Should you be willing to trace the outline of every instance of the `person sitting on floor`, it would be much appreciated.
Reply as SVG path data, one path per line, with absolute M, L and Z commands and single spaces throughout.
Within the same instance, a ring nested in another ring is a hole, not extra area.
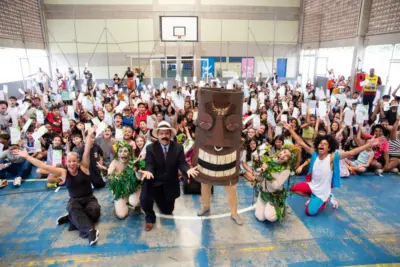
M 91 143 L 90 158 L 91 156 L 90 164 L 89 169 L 90 167 L 91 174 L 90 176 L 92 184 L 94 188 L 101 188 L 105 186 L 105 183 L 97 166 L 98 164 L 102 165 L 103 163 L 103 152 L 101 148 L 97 145 L 93 143 L 92 145 Z M 86 148 L 87 144 L 84 144 L 82 136 L 78 134 L 73 134 L 72 137 L 72 142 L 74 143 L 75 147 L 73 148 L 73 152 L 76 152 L 79 156 L 81 158 L 83 157 L 83 153 L 85 148 Z M 68 147 L 71 145 L 67 143 L 67 152 L 69 151 Z M 60 182 L 62 181 L 57 181 Z
M 51 166 L 60 167 L 60 168 L 65 165 L 65 159 L 64 155 L 65 150 L 63 149 L 61 136 L 57 135 L 54 135 L 52 142 L 52 146 L 51 144 L 48 149 L 47 159 L 46 163 Z M 36 172 L 42 176 L 40 177 L 46 177 L 48 181 L 47 188 L 52 189 L 50 188 L 55 188 L 59 185 L 63 185 L 63 183 L 61 177 L 55 177 L 44 170 L 40 168 L 38 168 Z
M 22 157 L 13 154 L 14 151 L 20 149 L 20 145 L 12 145 L 6 150 L 0 153 L 0 188 L 5 188 L 8 184 L 7 179 L 14 179 L 13 185 L 16 187 L 21 187 L 22 179 L 30 174 L 32 168 L 32 164 L 30 162 L 26 161 Z
M 39 168 L 43 169 L 56 177 L 61 177 L 63 182 L 64 180 L 70 196 L 67 206 L 68 214 L 62 216 L 57 220 L 57 224 L 62 224 L 70 222 L 70 226 L 69 230 L 79 230 L 81 238 L 89 238 L 89 245 L 93 245 L 98 241 L 99 231 L 95 229 L 95 224 L 98 220 L 100 216 L 100 206 L 92 191 L 91 183 L 90 162 L 91 157 L 89 155 L 94 142 L 95 128 L 89 128 L 87 132 L 87 140 L 82 159 L 82 161 L 79 160 L 79 155 L 75 152 L 68 153 L 67 158 L 67 169 L 60 168 L 48 165 L 45 163 L 30 156 L 26 150 L 14 150 L 13 155 L 23 159 Z

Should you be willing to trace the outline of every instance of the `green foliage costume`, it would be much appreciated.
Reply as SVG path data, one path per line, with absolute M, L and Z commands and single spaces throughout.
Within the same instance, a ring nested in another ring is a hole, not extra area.
M 113 150 L 118 154 L 118 150 L 124 147 L 128 148 L 130 156 L 131 157 L 127 165 L 122 172 L 118 174 L 114 173 L 110 175 L 109 187 L 113 194 L 115 200 L 125 197 L 129 197 L 129 196 L 137 191 L 141 186 L 141 182 L 136 176 L 135 170 L 143 170 L 145 166 L 145 161 L 143 160 L 139 161 L 133 157 L 133 150 L 131 146 L 125 141 L 118 141 L 113 145 Z
M 281 150 L 287 149 L 291 152 L 292 156 L 289 162 L 283 164 L 275 162 L 273 158 L 278 154 L 276 153 L 273 157 L 267 156 L 261 156 L 261 163 L 267 164 L 267 168 L 264 170 L 260 176 L 259 182 L 256 186 L 263 202 L 270 203 L 275 208 L 276 214 L 278 221 L 282 221 L 286 214 L 286 206 L 285 202 L 290 193 L 287 189 L 283 188 L 284 189 L 272 192 L 269 192 L 266 185 L 267 182 L 271 183 L 275 180 L 272 175 L 274 173 L 280 173 L 286 170 L 290 170 L 297 158 L 296 153 L 298 150 L 298 146 L 288 145 L 284 145 Z M 262 183 L 266 183 L 263 189 Z

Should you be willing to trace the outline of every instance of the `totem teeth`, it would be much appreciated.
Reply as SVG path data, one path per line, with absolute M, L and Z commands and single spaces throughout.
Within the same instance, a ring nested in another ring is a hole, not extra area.
M 229 154 L 225 155 L 213 155 L 208 153 L 201 149 L 199 149 L 199 155 L 198 157 L 202 160 L 209 163 L 217 165 L 222 165 L 231 163 L 235 161 L 236 161 L 236 156 L 237 152 L 235 151 Z
M 230 170 L 224 171 L 212 171 L 200 166 L 199 165 L 198 169 L 200 172 L 208 176 L 215 177 L 219 177 L 230 176 L 236 173 L 236 167 L 231 168 Z
M 199 149 L 199 159 L 200 159 L 208 163 L 210 163 L 214 165 L 224 165 L 229 164 L 233 162 L 236 162 L 236 158 L 237 152 L 235 151 L 229 154 L 225 155 L 213 155 L 208 153 L 201 149 Z M 209 170 L 199 165 L 199 166 L 198 170 L 202 173 L 209 176 L 214 177 L 219 177 L 230 176 L 236 173 L 236 165 L 230 169 L 229 170 L 221 171 L 215 171 Z

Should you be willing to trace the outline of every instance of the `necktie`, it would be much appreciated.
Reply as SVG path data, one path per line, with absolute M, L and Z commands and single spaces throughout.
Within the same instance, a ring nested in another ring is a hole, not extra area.
M 167 151 L 168 153 L 167 148 L 166 146 L 163 146 L 164 150 L 164 158 L 166 162 L 167 158 Z

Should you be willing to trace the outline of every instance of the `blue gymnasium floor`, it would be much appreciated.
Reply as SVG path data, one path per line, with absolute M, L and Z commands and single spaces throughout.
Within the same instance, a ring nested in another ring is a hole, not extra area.
M 45 182 L 24 182 L 19 190 L 10 186 L 0 191 L 0 266 L 177 266 L 344 266 L 382 264 L 381 266 L 398 266 L 400 262 L 400 176 L 393 174 L 385 174 L 384 178 L 366 174 L 342 180 L 342 188 L 333 190 L 341 206 L 335 211 L 328 207 L 316 217 L 307 217 L 304 213 L 305 199 L 298 196 L 291 196 L 288 200 L 289 214 L 285 222 L 272 224 L 257 221 L 251 208 L 253 201 L 253 190 L 243 179 L 238 185 L 239 205 L 244 223 L 242 227 L 236 225 L 227 215 L 229 211 L 224 188 L 217 187 L 212 200 L 212 218 L 204 220 L 197 217 L 195 212 L 200 206 L 199 196 L 189 195 L 180 197 L 177 201 L 173 219 L 160 218 L 151 232 L 144 232 L 144 215 L 131 215 L 125 220 L 120 221 L 115 217 L 111 194 L 107 188 L 94 192 L 102 207 L 102 216 L 98 226 L 100 236 L 98 244 L 89 248 L 87 239 L 81 239 L 76 232 L 68 232 L 68 225 L 56 226 L 56 218 L 64 213 L 68 195 L 64 188 L 57 192 L 43 190 Z M 299 176 L 291 179 L 292 184 L 300 180 Z

